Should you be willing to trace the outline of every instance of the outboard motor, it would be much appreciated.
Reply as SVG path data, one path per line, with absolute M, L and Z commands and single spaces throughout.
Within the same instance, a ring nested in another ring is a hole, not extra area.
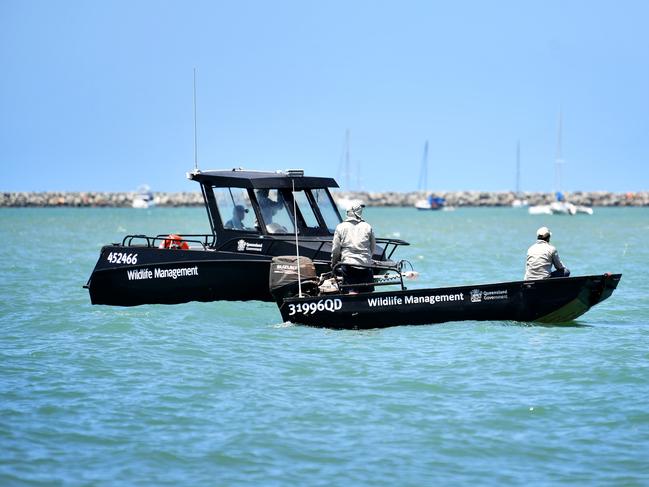
M 298 280 L 298 258 L 295 256 L 278 256 L 272 258 L 269 277 L 269 283 L 270 291 L 273 297 L 277 302 L 281 302 L 284 298 L 292 296 L 297 296 L 299 291 Z M 302 285 L 302 293 L 311 296 L 317 295 L 318 284 L 315 266 L 312 260 L 306 257 L 299 257 L 300 275 Z

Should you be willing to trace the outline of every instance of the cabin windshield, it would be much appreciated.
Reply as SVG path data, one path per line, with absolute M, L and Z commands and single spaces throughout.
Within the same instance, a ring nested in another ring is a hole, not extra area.
M 341 221 L 340 215 L 331 198 L 328 192 L 325 188 L 320 188 L 311 190 L 316 206 L 318 207 L 324 221 L 330 233 L 334 232 L 336 227 Z
M 240 188 L 213 188 L 214 194 L 221 220 L 225 229 L 243 231 L 258 231 L 255 227 L 255 214 L 253 210 L 247 190 Z
M 262 218 L 267 232 L 271 234 L 294 233 L 293 217 L 289 211 L 282 193 L 276 189 L 257 189 L 255 192 Z
M 203 185 L 208 210 L 214 231 L 263 233 L 268 234 L 294 234 L 297 225 L 298 233 L 304 236 L 325 236 L 333 234 L 337 225 L 341 222 L 340 214 L 327 188 L 302 188 L 293 190 L 289 188 L 245 188 L 234 186 Z M 296 207 L 296 216 L 293 210 L 294 203 Z

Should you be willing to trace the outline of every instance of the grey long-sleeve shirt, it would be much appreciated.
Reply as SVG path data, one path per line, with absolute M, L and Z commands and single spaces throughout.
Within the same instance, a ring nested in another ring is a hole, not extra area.
M 559 257 L 557 250 L 554 246 L 544 240 L 539 239 L 536 243 L 529 247 L 526 259 L 526 265 L 525 280 L 536 280 L 549 278 L 551 274 L 552 264 L 557 269 L 561 269 L 565 268 Z
M 332 266 L 340 261 L 344 264 L 355 265 L 353 264 L 372 265 L 372 259 L 376 246 L 375 237 L 371 226 L 366 221 L 350 218 L 337 225 L 332 244 Z

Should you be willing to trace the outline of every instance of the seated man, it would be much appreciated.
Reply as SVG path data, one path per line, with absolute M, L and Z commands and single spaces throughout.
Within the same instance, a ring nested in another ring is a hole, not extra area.
M 351 295 L 360 292 L 371 292 L 375 289 L 373 285 L 360 285 L 373 282 L 373 272 L 371 268 L 356 265 L 369 266 L 373 264 L 372 257 L 375 251 L 376 243 L 372 227 L 362 219 L 362 211 L 365 204 L 355 204 L 347 210 L 347 218 L 337 226 L 333 237 L 331 259 L 332 267 L 339 262 L 344 285 L 354 285 L 350 288 L 346 288 Z
M 243 222 L 245 215 L 248 211 L 241 205 L 234 205 L 233 211 L 232 218 L 225 223 L 224 228 L 229 229 L 234 229 L 241 230 L 245 229 Z
M 568 277 L 571 273 L 563 264 L 560 259 L 556 248 L 550 244 L 551 232 L 547 227 L 542 227 L 537 230 L 537 241 L 528 250 L 526 260 L 526 265 L 525 280 L 536 280 L 554 277 Z M 556 269 L 555 271 L 551 271 L 553 264 Z

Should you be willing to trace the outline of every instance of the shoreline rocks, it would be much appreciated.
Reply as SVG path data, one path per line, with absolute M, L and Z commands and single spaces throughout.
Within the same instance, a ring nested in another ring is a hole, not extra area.
M 131 207 L 135 192 L 2 192 L 0 196 L 0 207 Z M 599 207 L 612 207 L 625 206 L 642 207 L 649 206 L 649 191 L 622 193 L 598 191 L 565 193 L 566 201 L 579 205 Z M 462 207 L 509 207 L 518 196 L 513 192 L 454 191 L 452 192 L 435 192 L 435 196 L 445 197 L 447 206 Z M 423 192 L 351 192 L 333 191 L 335 201 L 345 198 L 350 199 L 362 199 L 367 206 L 383 207 L 406 207 L 413 206 L 415 202 L 428 196 Z M 154 193 L 156 206 L 171 207 L 203 206 L 203 198 L 200 192 Z M 540 193 L 531 192 L 519 194 L 519 199 L 526 200 L 529 205 L 548 204 L 555 200 L 554 193 Z

